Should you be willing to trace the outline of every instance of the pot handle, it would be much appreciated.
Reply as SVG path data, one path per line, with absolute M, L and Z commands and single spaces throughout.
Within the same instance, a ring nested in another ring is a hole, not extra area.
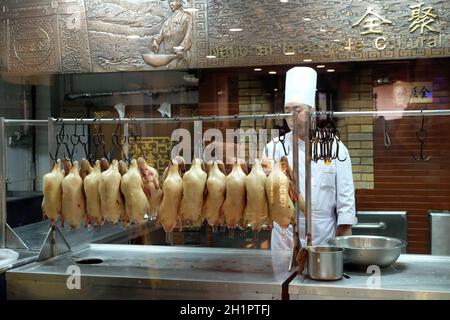
M 363 229 L 378 230 L 382 230 L 386 229 L 386 224 L 383 222 L 379 222 L 377 223 L 359 223 L 355 225 L 352 226 L 352 229 Z

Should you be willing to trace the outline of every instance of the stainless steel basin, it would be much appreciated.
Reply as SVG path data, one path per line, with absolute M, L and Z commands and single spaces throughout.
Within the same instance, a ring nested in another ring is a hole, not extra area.
M 353 266 L 366 267 L 372 265 L 378 265 L 380 268 L 387 267 L 394 263 L 400 255 L 401 249 L 407 244 L 403 241 L 395 238 L 376 236 L 368 236 L 358 235 L 356 236 L 347 236 L 337 237 L 330 242 L 333 246 L 344 248 L 344 264 Z

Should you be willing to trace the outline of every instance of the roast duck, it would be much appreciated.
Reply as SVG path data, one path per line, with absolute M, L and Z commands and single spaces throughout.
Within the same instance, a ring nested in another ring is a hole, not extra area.
M 299 201 L 300 208 L 304 213 L 304 201 L 301 194 L 296 195 L 292 169 L 289 166 L 287 157 L 282 157 L 280 160 L 275 162 L 273 166 L 266 166 L 266 170 L 271 171 L 267 179 L 265 188 L 268 201 L 269 212 L 271 219 L 277 223 L 283 228 L 287 228 L 292 223 L 296 222 L 294 201 Z
M 65 168 L 66 176 L 62 180 L 61 184 L 62 190 L 62 204 L 61 209 L 63 220 L 68 222 L 71 228 L 75 229 L 79 228 L 86 215 L 86 205 L 83 187 L 83 181 L 80 175 L 79 164 L 76 160 L 72 165 L 69 161 L 65 161 Z
M 241 226 L 245 207 L 246 203 L 246 192 L 245 181 L 246 175 L 243 170 L 238 160 L 236 160 L 234 164 L 231 172 L 226 178 L 226 193 L 225 200 L 223 205 L 224 217 L 228 228 L 233 229 L 237 227 L 237 226 Z
M 102 224 L 103 220 L 102 221 L 101 200 L 99 187 L 101 176 L 101 172 L 100 161 L 96 160 L 94 167 L 90 171 L 85 177 L 83 181 L 84 190 L 86 199 L 86 208 L 87 214 L 88 224 Z M 87 164 L 84 165 L 87 166 Z
M 64 172 L 61 166 L 61 160 L 58 159 L 54 164 L 52 171 L 44 175 L 43 180 L 43 199 L 41 207 L 44 215 L 48 218 L 51 224 L 55 223 L 61 214 L 62 200 L 62 181 L 64 177 Z
M 135 221 L 137 223 L 142 223 L 144 219 L 145 215 L 149 213 L 150 206 L 146 195 L 143 189 L 143 180 L 139 171 L 137 161 L 136 159 L 133 159 L 127 171 L 122 177 L 120 183 L 120 189 L 125 199 L 125 209 L 127 217 L 129 217 L 131 221 Z
M 262 167 L 259 159 L 256 159 L 250 174 L 245 177 L 246 199 L 246 204 L 244 212 L 244 225 L 251 225 L 252 229 L 256 231 L 259 231 L 263 225 L 269 226 L 271 223 L 269 213 L 268 200 L 266 194 L 266 185 L 267 177 Z
M 222 207 L 225 200 L 226 182 L 226 176 L 225 169 L 222 162 L 215 161 L 215 162 L 207 164 L 206 169 L 208 175 L 206 185 L 206 198 L 204 202 L 203 211 L 202 217 L 207 221 L 209 225 L 214 226 L 219 226 L 225 224 Z
M 71 228 L 77 229 L 84 222 L 88 225 L 101 224 L 105 221 L 116 223 L 121 222 L 125 227 L 134 222 L 140 225 L 147 217 L 155 216 L 166 232 L 172 232 L 177 225 L 200 227 L 205 221 L 212 226 L 226 225 L 230 229 L 251 227 L 255 232 L 271 225 L 273 220 L 284 228 L 295 221 L 295 211 L 294 202 L 299 201 L 300 208 L 304 210 L 303 196 L 294 194 L 294 185 L 292 172 L 285 157 L 276 162 L 256 159 L 249 173 L 245 162 L 236 158 L 228 173 L 224 164 L 219 161 L 212 161 L 206 164 L 199 159 L 194 159 L 188 171 L 185 171 L 185 164 L 183 158 L 179 156 L 172 160 L 164 173 L 161 187 L 156 169 L 147 164 L 145 158 L 132 159 L 129 166 L 123 161 L 113 160 L 111 164 L 105 159 L 97 160 L 92 167 L 88 161 L 83 159 L 80 163 L 64 160 L 64 170 L 59 159 L 55 162 L 51 171 L 44 176 L 42 211 L 52 225 L 60 218 L 63 225 L 66 220 Z
M 190 169 L 184 174 L 182 179 L 183 191 L 180 207 L 180 213 L 181 223 L 197 227 L 202 224 L 202 210 L 203 206 L 205 189 L 207 178 L 207 174 L 202 168 L 202 160 L 198 159 L 194 159 Z
M 166 232 L 172 232 L 179 220 L 179 208 L 180 204 L 183 194 L 183 181 L 180 175 L 179 168 L 179 164 L 176 160 L 172 160 L 166 173 L 166 177 L 163 183 L 163 192 L 162 201 L 158 209 L 157 214 L 158 220 L 161 224 Z

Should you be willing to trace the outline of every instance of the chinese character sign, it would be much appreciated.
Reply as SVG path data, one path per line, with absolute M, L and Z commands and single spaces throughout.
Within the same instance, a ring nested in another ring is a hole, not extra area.
M 352 28 L 362 24 L 364 31 L 360 32 L 361 35 L 376 34 L 383 34 L 382 24 L 387 24 L 389 25 L 393 24 L 391 20 L 386 19 L 380 15 L 371 8 L 368 8 L 365 13 L 357 22 L 352 25 Z
M 411 90 L 411 94 L 410 103 L 432 103 L 432 82 L 412 82 L 410 85 Z
M 411 17 L 407 20 L 412 22 L 409 27 L 411 33 L 415 31 L 420 27 L 420 34 L 423 34 L 426 27 L 429 31 L 436 32 L 440 32 L 432 26 L 436 21 L 437 15 L 433 13 L 434 9 L 431 6 L 427 7 L 423 7 L 424 3 L 420 3 L 411 7 Z

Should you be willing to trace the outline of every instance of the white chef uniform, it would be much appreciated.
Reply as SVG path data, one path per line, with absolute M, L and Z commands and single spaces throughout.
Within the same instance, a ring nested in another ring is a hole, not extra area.
M 336 159 L 332 160 L 331 165 L 326 165 L 322 159 L 317 162 L 311 161 L 311 168 L 312 181 L 311 193 L 312 199 L 311 203 L 312 215 L 312 245 L 324 245 L 335 236 L 336 226 L 343 224 L 352 225 L 356 223 L 355 210 L 354 183 L 353 183 L 351 162 L 347 148 L 340 141 L 339 148 L 339 159 L 347 159 L 342 162 Z M 274 222 L 274 227 L 271 238 L 271 250 L 291 250 L 293 243 L 293 229 L 291 225 L 283 231 L 280 226 Z M 300 192 L 305 196 L 305 145 L 304 141 L 297 139 L 299 144 L 299 150 Z M 281 142 L 279 142 L 275 145 L 276 149 L 273 155 L 274 142 L 272 141 L 266 145 L 269 158 L 278 160 L 285 155 Z M 288 159 L 292 168 L 293 165 L 293 157 L 292 132 L 288 132 L 285 137 L 285 149 L 289 152 Z M 305 244 L 305 216 L 301 213 L 300 218 L 299 229 L 300 239 L 303 247 Z M 334 144 L 332 149 L 336 150 L 336 145 Z

